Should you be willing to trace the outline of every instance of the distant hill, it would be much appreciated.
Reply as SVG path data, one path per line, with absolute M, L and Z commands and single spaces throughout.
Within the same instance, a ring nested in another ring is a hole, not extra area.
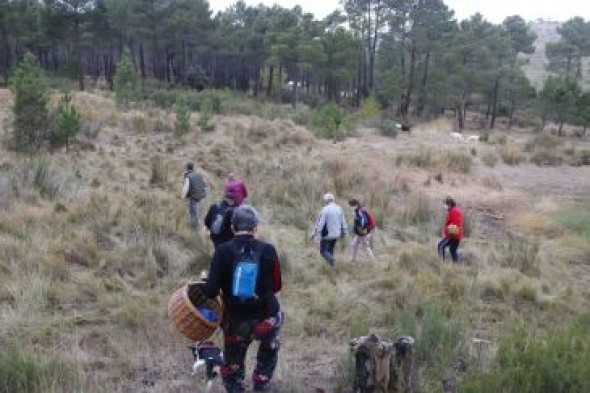
M 535 44 L 536 50 L 534 54 L 530 55 L 524 55 L 523 58 L 528 59 L 530 64 L 525 65 L 524 69 L 532 84 L 536 89 L 541 89 L 545 78 L 551 73 L 546 70 L 546 65 L 548 62 L 545 52 L 546 43 L 560 41 L 560 36 L 557 29 L 562 22 L 548 21 L 540 19 L 530 23 L 538 38 Z M 582 85 L 584 89 L 590 89 L 590 57 L 583 59 L 583 76 Z

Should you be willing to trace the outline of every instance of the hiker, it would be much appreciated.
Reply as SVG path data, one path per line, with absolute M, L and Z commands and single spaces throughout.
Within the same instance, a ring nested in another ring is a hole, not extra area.
M 330 266 L 335 266 L 334 250 L 337 240 L 345 237 L 347 226 L 342 208 L 335 203 L 335 198 L 333 194 L 328 193 L 323 196 L 324 206 L 321 211 L 311 236 L 312 240 L 320 239 L 320 253 Z
M 220 244 L 232 239 L 234 236 L 231 226 L 231 219 L 234 208 L 236 204 L 234 195 L 230 193 L 226 193 L 223 199 L 211 205 L 204 220 L 205 225 L 209 231 L 211 239 L 216 250 Z
M 186 164 L 186 171 L 184 174 L 184 183 L 181 195 L 181 199 L 187 199 L 190 224 L 193 229 L 199 229 L 199 222 L 198 203 L 207 196 L 208 188 L 206 183 L 202 175 L 194 170 L 194 165 L 191 161 Z
M 235 237 L 229 241 L 220 245 L 215 251 L 210 264 L 210 269 L 207 280 L 201 287 L 206 296 L 213 298 L 221 292 L 225 306 L 226 317 L 221 326 L 224 334 L 224 363 L 220 369 L 226 389 L 229 393 L 245 391 L 244 381 L 245 375 L 245 361 L 247 350 L 253 339 L 260 341 L 252 378 L 254 391 L 264 391 L 268 388 L 277 364 L 280 344 L 279 333 L 284 318 L 276 294 L 282 287 L 280 265 L 274 245 L 255 239 L 259 222 L 258 214 L 251 206 L 243 205 L 234 209 L 231 222 Z
M 359 200 L 353 198 L 349 200 L 349 206 L 353 208 L 354 214 L 354 221 L 353 228 L 354 236 L 351 243 L 350 252 L 350 257 L 349 261 L 353 264 L 356 260 L 356 256 L 361 242 L 366 252 L 372 260 L 374 260 L 374 256 L 371 245 L 373 232 L 375 228 L 375 222 L 374 218 L 362 205 Z
M 443 230 L 443 238 L 438 245 L 438 254 L 442 261 L 445 261 L 446 249 L 448 246 L 451 256 L 453 262 L 458 262 L 458 255 L 457 251 L 461 240 L 463 236 L 463 215 L 461 209 L 456 204 L 455 200 L 447 196 L 443 202 L 446 207 L 447 211 L 446 221 Z
M 233 194 L 235 198 L 236 206 L 242 205 L 248 196 L 247 189 L 243 181 L 236 177 L 233 173 L 229 173 L 227 182 L 225 186 L 225 193 L 229 193 Z

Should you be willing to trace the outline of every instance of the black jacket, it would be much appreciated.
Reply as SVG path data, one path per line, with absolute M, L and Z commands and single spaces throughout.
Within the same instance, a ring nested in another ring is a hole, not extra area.
M 226 210 L 223 218 L 223 222 L 221 226 L 221 230 L 219 234 L 210 233 L 210 237 L 216 247 L 225 242 L 232 239 L 234 236 L 233 232 L 231 228 L 231 220 L 233 212 L 233 208 L 224 200 L 223 200 L 210 206 L 210 207 L 204 221 L 205 226 L 210 230 L 217 215 L 221 210 Z
M 204 293 L 211 298 L 216 297 L 221 289 L 226 310 L 230 317 L 247 318 L 258 318 L 263 319 L 277 314 L 280 310 L 280 306 L 275 294 L 280 290 L 282 285 L 281 278 L 280 263 L 274 246 L 256 239 L 251 235 L 240 234 L 217 248 L 211 261 L 208 280 L 202 287 Z M 240 250 L 246 245 L 250 246 L 251 250 L 259 255 L 259 269 L 256 289 L 257 299 L 243 302 L 232 295 L 232 286 L 235 264 L 240 254 Z

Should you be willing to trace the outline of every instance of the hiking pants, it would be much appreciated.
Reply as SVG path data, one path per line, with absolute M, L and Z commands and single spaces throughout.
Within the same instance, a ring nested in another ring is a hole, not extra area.
M 188 206 L 189 220 L 190 226 L 194 229 L 198 229 L 199 227 L 199 220 L 198 201 L 192 198 L 188 198 Z
M 367 255 L 372 259 L 374 259 L 374 255 L 372 251 L 371 245 L 372 241 L 372 233 L 367 233 L 369 234 L 363 236 L 355 235 L 351 243 L 350 254 L 350 261 L 355 262 L 359 246 L 362 244 Z
M 227 393 L 241 392 L 245 391 L 244 381 L 245 377 L 245 360 L 248 348 L 254 339 L 254 330 L 257 324 L 263 321 L 256 319 L 251 319 L 247 320 L 230 317 L 223 327 L 224 335 L 224 364 L 221 369 L 221 372 Z M 283 320 L 282 312 L 278 314 L 276 323 L 272 329 L 262 337 L 258 339 L 259 345 L 256 360 L 256 365 L 252 377 L 255 391 L 267 386 L 271 379 L 275 370 L 277 364 L 280 345 L 279 335 Z
M 451 238 L 443 238 L 438 245 L 438 253 L 441 260 L 445 262 L 445 255 L 447 246 L 450 252 L 451 256 L 453 262 L 458 262 L 458 255 L 457 250 L 459 246 L 460 240 Z
M 320 253 L 325 260 L 333 267 L 335 263 L 334 250 L 337 240 L 338 239 L 321 239 L 320 244 Z

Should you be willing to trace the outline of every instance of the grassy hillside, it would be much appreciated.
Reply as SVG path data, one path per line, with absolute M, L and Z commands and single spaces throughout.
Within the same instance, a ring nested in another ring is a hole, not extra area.
M 410 135 L 387 138 L 360 124 L 355 137 L 338 142 L 316 139 L 312 132 L 287 117 L 303 122 L 310 113 L 240 99 L 221 103 L 225 113 L 211 119 L 216 130 L 203 133 L 197 125 L 199 114 L 193 112 L 191 132 L 180 139 L 173 134 L 174 115 L 146 102 L 129 111 L 118 110 L 106 93 L 78 93 L 73 97 L 85 123 L 85 142 L 68 154 L 59 152 L 29 160 L 0 148 L 0 345 L 11 350 L 0 356 L 0 392 L 195 392 L 204 386 L 190 374 L 191 358 L 184 339 L 172 327 L 165 313 L 170 294 L 207 267 L 212 248 L 204 234 L 196 234 L 187 227 L 184 202 L 178 199 L 185 160 L 194 159 L 213 187 L 207 205 L 220 196 L 225 175 L 229 170 L 242 175 L 251 191 L 251 203 L 262 212 L 261 236 L 278 246 L 286 283 L 280 298 L 287 316 L 276 392 L 349 391 L 348 340 L 371 331 L 390 336 L 412 334 L 417 338 L 414 392 L 437 392 L 443 377 L 468 375 L 488 369 L 500 342 L 519 328 L 542 337 L 546 331 L 566 325 L 590 307 L 590 250 L 589 246 L 590 206 L 585 198 L 590 189 L 590 144 L 584 139 L 558 139 L 551 135 L 534 136 L 526 130 L 493 134 L 489 143 L 464 143 L 448 137 L 453 125 L 444 118 L 417 126 Z M 324 192 L 333 191 L 342 205 L 349 196 L 359 196 L 377 216 L 376 262 L 346 263 L 345 246 L 338 249 L 336 269 L 328 269 L 308 237 Z M 435 249 L 444 215 L 440 202 L 447 193 L 454 196 L 465 211 L 469 235 L 461 248 L 467 264 L 455 266 L 438 262 Z M 0 126 L 4 138 L 9 132 L 10 93 L 0 90 Z M 472 339 L 478 337 L 491 343 L 485 354 L 473 351 Z
M 536 50 L 534 54 L 523 56 L 529 63 L 523 67 L 526 73 L 534 87 L 541 90 L 545 78 L 550 74 L 546 69 L 547 60 L 545 52 L 545 47 L 547 43 L 560 41 L 560 36 L 556 29 L 562 24 L 558 22 L 537 20 L 531 23 L 531 27 L 538 37 L 535 43 Z M 590 58 L 583 58 L 583 72 L 582 85 L 584 89 L 590 89 Z

